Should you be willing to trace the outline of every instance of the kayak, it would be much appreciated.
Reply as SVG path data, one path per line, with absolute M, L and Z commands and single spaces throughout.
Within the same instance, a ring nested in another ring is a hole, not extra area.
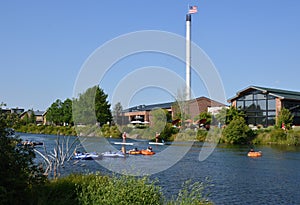
M 99 155 L 97 153 L 93 152 L 94 153 L 75 153 L 74 155 L 74 159 L 83 160 L 91 160 L 99 158 Z
M 247 153 L 248 157 L 261 157 L 262 156 L 262 152 L 261 151 L 255 152 L 257 151 L 250 151 L 249 153 L 248 151 L 248 155 Z
M 101 154 L 103 157 L 125 157 L 124 153 L 120 151 L 114 152 L 108 151 Z
M 156 152 L 145 150 L 141 150 L 141 154 L 146 155 L 154 155 L 155 153 Z

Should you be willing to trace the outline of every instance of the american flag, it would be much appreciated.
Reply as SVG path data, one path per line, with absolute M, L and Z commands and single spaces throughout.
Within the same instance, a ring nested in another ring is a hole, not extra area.
M 189 8 L 189 12 L 187 13 L 192 14 L 197 13 L 197 6 L 190 6 Z

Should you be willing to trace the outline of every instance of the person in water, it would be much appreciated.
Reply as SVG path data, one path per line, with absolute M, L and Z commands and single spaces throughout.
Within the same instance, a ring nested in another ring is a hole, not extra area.
M 124 132 L 122 136 L 123 140 L 123 143 L 126 143 L 126 132 Z
M 152 152 L 152 147 L 150 145 L 147 149 L 148 152 Z
M 155 135 L 156 141 L 156 143 L 158 143 L 160 134 L 157 132 L 156 133 L 156 137 Z

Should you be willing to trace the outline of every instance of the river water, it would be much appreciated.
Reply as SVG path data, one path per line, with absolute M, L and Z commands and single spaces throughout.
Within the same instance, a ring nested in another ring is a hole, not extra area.
M 185 181 L 190 180 L 194 182 L 199 181 L 204 181 L 208 176 L 209 180 L 206 184 L 211 186 L 204 191 L 210 194 L 208 198 L 216 204 L 300 204 L 300 147 L 288 146 L 259 146 L 254 149 L 263 151 L 263 156 L 259 158 L 251 158 L 247 157 L 247 153 L 250 148 L 246 146 L 218 145 L 211 155 L 204 161 L 197 160 L 203 144 L 195 142 L 183 158 L 170 168 L 152 175 L 151 178 L 158 179 L 158 185 L 162 187 L 164 194 L 168 197 L 176 195 Z M 75 164 L 72 159 L 65 167 L 62 171 L 62 174 L 68 174 L 72 172 L 94 172 L 99 171 L 103 173 L 112 173 L 94 160 L 89 161 L 85 160 Z M 48 150 L 52 150 L 55 144 L 56 136 L 50 135 L 40 135 L 19 133 L 20 137 L 24 139 L 40 141 L 44 142 Z M 154 156 L 131 156 L 125 159 L 100 159 L 105 161 L 114 160 L 119 160 L 119 164 L 124 164 L 124 160 L 135 160 L 140 161 L 146 159 L 145 166 L 151 167 L 151 160 Z M 85 144 L 95 145 L 95 141 L 99 140 L 99 138 L 86 138 Z M 168 145 L 163 146 L 153 146 L 154 151 L 159 152 L 165 149 Z M 147 142 L 140 141 L 140 146 L 147 147 Z M 180 146 L 185 146 L 184 143 Z

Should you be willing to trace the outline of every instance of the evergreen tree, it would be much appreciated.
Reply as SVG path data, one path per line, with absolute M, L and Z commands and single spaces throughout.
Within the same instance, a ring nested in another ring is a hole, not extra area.
M 113 118 L 115 123 L 119 125 L 122 125 L 122 114 L 123 108 L 120 102 L 118 102 L 114 107 L 112 112 L 113 114 Z
M 79 98 L 74 99 L 73 102 L 73 118 L 75 123 L 76 121 L 76 124 L 92 124 L 92 125 L 98 122 L 102 125 L 112 121 L 112 115 L 110 109 L 110 105 L 107 100 L 107 95 L 98 86 L 94 86 L 94 87 L 88 89 L 83 93 L 79 95 Z
M 47 111 L 47 121 L 52 123 L 56 125 L 61 125 L 63 121 L 63 113 L 61 107 L 62 109 L 62 101 L 58 99 L 50 106 L 50 107 Z
M 104 91 L 97 86 L 96 88 L 95 103 L 95 109 L 97 121 L 101 124 L 100 125 L 106 124 L 107 122 L 111 123 L 112 119 L 112 115 L 110 110 L 110 106 L 111 106 L 107 100 L 108 96 L 108 95 L 104 93 Z
M 72 100 L 68 99 L 67 99 L 63 102 L 62 107 L 63 119 L 63 123 L 69 124 L 69 125 L 73 124 L 72 109 Z

